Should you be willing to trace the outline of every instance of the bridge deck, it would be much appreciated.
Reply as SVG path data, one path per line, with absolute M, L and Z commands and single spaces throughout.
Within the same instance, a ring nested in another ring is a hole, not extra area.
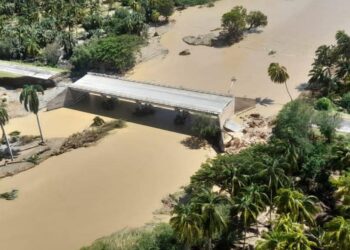
M 169 107 L 173 107 L 215 115 L 221 114 L 228 105 L 233 101 L 232 97 L 214 94 L 182 89 L 146 83 L 138 82 L 117 78 L 89 73 L 70 86 L 71 89 L 78 91 L 86 92 L 121 98 L 129 100 L 145 102 Z

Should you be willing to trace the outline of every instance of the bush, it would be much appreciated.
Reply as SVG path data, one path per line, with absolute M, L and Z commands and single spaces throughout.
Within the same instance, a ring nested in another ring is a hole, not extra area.
M 12 53 L 10 53 L 14 50 L 13 45 L 9 39 L 3 39 L 1 40 L 0 41 L 0 59 L 7 60 L 13 59 L 14 57 Z
M 252 11 L 247 15 L 246 20 L 246 21 L 249 27 L 248 26 L 248 30 L 266 26 L 268 24 L 267 17 L 267 16 L 260 11 Z
M 164 223 L 160 223 L 150 228 L 144 228 L 128 230 L 123 230 L 116 233 L 110 236 L 102 238 L 94 242 L 91 246 L 82 248 L 81 250 L 107 250 L 105 249 L 114 250 L 150 250 L 148 249 L 157 250 L 178 250 L 182 249 L 181 246 L 175 237 L 173 230 L 169 224 Z
M 114 15 L 107 20 L 104 25 L 105 30 L 109 33 L 112 33 L 117 35 L 128 34 L 135 34 L 140 35 L 141 33 L 145 28 L 145 18 L 142 14 L 137 12 L 131 11 L 125 8 L 119 8 L 115 11 Z
M 174 10 L 174 4 L 173 0 L 155 0 L 152 7 L 161 15 L 165 17 L 166 17 L 167 20 L 169 16 L 171 16 Z
M 247 11 L 244 7 L 240 6 L 236 6 L 230 11 L 226 13 L 222 16 L 222 26 L 223 28 L 227 33 L 230 37 L 240 37 L 243 33 L 245 31 L 246 25 L 246 21 Z
M 61 47 L 60 44 L 56 43 L 49 44 L 44 48 L 43 53 L 43 58 L 46 64 L 52 66 L 56 66 L 59 61 L 61 54 L 61 50 L 60 52 Z
M 331 100 L 326 97 L 321 97 L 323 98 L 318 99 L 315 104 L 314 107 L 317 110 L 323 110 L 328 111 L 333 109 L 333 104 Z
M 203 116 L 199 116 L 195 117 L 193 122 L 192 129 L 193 133 L 200 138 L 206 139 L 207 140 L 211 142 L 215 141 L 218 137 L 220 132 L 220 129 L 217 121 L 211 117 L 209 116 L 201 115 Z
M 93 15 L 89 15 L 84 18 L 82 25 L 85 30 L 88 31 L 99 29 L 102 25 L 102 17 L 98 14 L 91 14 Z
M 326 138 L 328 143 L 332 142 L 335 136 L 336 132 L 336 128 L 339 126 L 340 122 L 340 118 L 338 114 L 332 114 L 326 111 L 322 111 L 318 113 L 316 118 L 316 122 L 319 127 L 321 134 Z
M 276 124 L 273 130 L 274 137 L 282 141 L 287 144 L 292 144 L 295 146 L 300 146 L 301 150 L 305 150 L 311 146 L 310 142 L 309 137 L 311 133 L 311 126 L 314 113 L 313 107 L 301 100 L 296 100 L 285 105 L 279 113 L 276 119 Z
M 341 105 L 343 108 L 347 110 L 347 112 L 350 112 L 350 92 L 349 92 L 345 94 L 344 94 L 341 100 Z
M 183 7 L 185 6 L 189 6 L 202 5 L 206 4 L 210 2 L 212 2 L 212 0 L 175 0 L 175 6 Z
M 134 53 L 142 42 L 142 40 L 140 37 L 132 35 L 124 35 L 120 36 L 111 36 L 99 39 L 93 40 L 87 44 L 77 47 L 74 51 L 71 61 L 75 69 L 81 71 L 88 71 L 92 69 L 95 70 L 104 72 L 105 71 L 111 71 L 119 73 L 123 73 L 133 67 L 135 63 L 135 57 Z
M 101 126 L 105 124 L 105 121 L 101 118 L 98 116 L 96 116 L 93 120 L 93 124 L 92 122 L 91 127 L 97 127 Z

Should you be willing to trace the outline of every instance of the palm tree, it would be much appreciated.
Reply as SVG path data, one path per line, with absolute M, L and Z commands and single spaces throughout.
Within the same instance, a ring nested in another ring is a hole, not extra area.
M 277 191 L 277 195 L 274 200 L 277 208 L 277 212 L 281 214 L 289 214 L 291 218 L 295 221 L 302 222 L 300 223 L 307 222 L 310 224 L 314 224 L 314 218 L 315 214 L 319 211 L 319 207 L 316 205 L 317 199 L 315 196 L 311 196 L 305 195 L 295 190 L 287 189 L 283 188 Z
M 24 104 L 24 108 L 28 111 L 33 112 L 36 116 L 39 130 L 41 138 L 42 143 L 44 143 L 44 140 L 41 127 L 39 118 L 38 114 L 39 110 L 39 103 L 38 92 L 44 94 L 44 92 L 43 88 L 39 85 L 25 85 L 20 95 L 20 102 Z
M 0 124 L 3 134 L 3 135 L 5 138 L 9 153 L 10 153 L 11 158 L 12 162 L 14 159 L 12 150 L 6 133 L 4 127 L 5 124 L 9 121 L 9 117 L 7 111 L 4 106 L 1 105 L 0 108 Z
M 292 220 L 289 215 L 282 215 L 277 221 L 272 231 L 262 236 L 264 240 L 258 241 L 256 250 L 263 250 L 267 249 L 276 250 L 294 249 L 303 250 L 311 250 L 315 247 L 317 247 L 317 242 L 313 241 L 314 235 L 309 234 L 305 232 L 305 225 L 297 223 Z
M 249 225 L 257 221 L 257 215 L 258 217 L 260 210 L 261 212 L 261 207 L 254 201 L 252 196 L 249 192 L 244 192 L 241 196 L 236 198 L 234 204 L 234 208 L 239 215 L 240 213 L 240 219 L 243 225 L 244 231 L 244 236 L 243 249 L 245 249 L 246 241 L 246 235 L 248 228 Z
M 203 189 L 198 195 L 194 197 L 193 201 L 201 212 L 202 222 L 202 228 L 204 236 L 207 240 L 207 246 L 208 250 L 212 250 L 212 239 L 215 234 L 220 233 L 226 228 L 226 219 L 224 213 L 224 205 L 228 203 L 228 200 L 226 196 L 220 195 L 208 189 Z
M 273 200 L 273 194 L 280 188 L 286 186 L 289 182 L 289 180 L 285 173 L 284 169 L 281 167 L 285 163 L 282 163 L 277 159 L 272 162 L 272 164 L 263 164 L 264 166 L 260 172 L 259 171 L 258 176 L 262 178 L 267 180 L 267 184 L 268 188 L 270 191 L 270 195 L 269 199 L 270 201 L 270 209 L 269 213 L 270 215 L 270 223 L 272 222 Z
M 186 249 L 190 249 L 191 245 L 197 243 L 201 239 L 202 235 L 201 227 L 202 223 L 202 217 L 194 210 L 194 206 L 191 204 L 180 204 L 176 205 L 173 211 L 174 216 L 170 219 L 170 224 L 173 228 L 180 241 L 184 243 Z
M 268 74 L 273 82 L 279 84 L 284 84 L 286 88 L 288 94 L 292 102 L 293 99 L 290 93 L 287 85 L 287 81 L 289 78 L 286 67 L 282 66 L 281 66 L 277 63 L 271 63 L 268 69 Z
M 239 193 L 242 188 L 246 185 L 246 181 L 248 177 L 245 175 L 240 174 L 238 168 L 236 167 L 234 167 L 232 171 L 233 177 L 232 175 L 231 182 L 231 196 L 232 198 Z
M 324 238 L 324 242 L 326 246 L 326 249 L 346 250 L 350 249 L 350 220 L 347 220 L 340 216 L 333 219 L 329 222 L 325 224 L 325 228 L 324 226 L 326 232 Z
M 262 240 L 257 241 L 255 250 L 277 250 L 286 249 L 286 247 L 285 247 L 287 243 L 286 240 L 286 236 L 285 232 L 274 230 L 267 232 L 262 235 Z

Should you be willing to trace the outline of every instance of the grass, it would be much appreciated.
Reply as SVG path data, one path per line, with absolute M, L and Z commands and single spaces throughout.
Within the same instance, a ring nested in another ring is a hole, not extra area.
M 1 71 L 0 72 L 0 78 L 15 78 L 23 76 L 21 75 L 12 73 Z
M 67 72 L 67 70 L 65 69 L 58 68 L 54 67 L 38 65 L 34 63 L 30 63 L 19 61 L 10 61 L 0 60 L 0 64 L 13 65 L 24 66 L 36 68 L 40 70 L 42 70 L 53 71 L 59 73 Z

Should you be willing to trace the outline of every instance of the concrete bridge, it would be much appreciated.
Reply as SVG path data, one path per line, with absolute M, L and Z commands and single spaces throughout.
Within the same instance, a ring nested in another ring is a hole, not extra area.
M 89 73 L 69 86 L 65 92 L 61 94 L 61 98 L 57 98 L 56 103 L 50 105 L 56 107 L 61 106 L 70 106 L 77 102 L 86 94 L 92 94 L 115 98 L 128 101 L 145 103 L 168 109 L 177 109 L 184 110 L 189 112 L 209 115 L 218 120 L 221 130 L 224 131 L 225 124 L 229 119 L 233 117 L 235 110 L 235 98 L 231 96 L 182 88 L 171 87 L 152 83 L 133 81 L 108 75 L 104 75 L 92 73 Z

